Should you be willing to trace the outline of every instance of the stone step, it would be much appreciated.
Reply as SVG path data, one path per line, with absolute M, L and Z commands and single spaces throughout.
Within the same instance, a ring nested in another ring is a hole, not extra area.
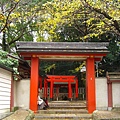
M 35 116 L 34 120 L 53 120 L 51 119 L 58 120 L 74 120 L 72 119 L 77 120 L 92 120 L 92 115 L 87 113 L 89 112 L 86 109 L 86 103 L 83 101 L 78 101 L 80 102 L 76 101 L 51 101 L 47 104 L 49 104 L 49 108 L 46 110 L 39 110 L 39 112 L 35 114 Z
M 36 113 L 35 118 L 35 120 L 48 119 L 62 119 L 60 120 L 67 119 L 73 119 L 77 120 L 84 119 L 92 119 L 92 114 L 45 114 L 37 115 Z
M 39 113 L 37 115 L 41 114 L 39 115 L 44 114 L 78 114 L 79 113 L 84 114 L 88 114 L 88 111 L 85 109 L 76 109 L 78 110 L 74 109 L 48 109 L 46 110 L 39 110 Z
M 82 103 L 80 100 L 79 102 L 77 101 L 72 102 L 74 101 L 70 102 L 72 101 L 53 101 L 48 103 L 51 109 L 55 108 L 54 109 L 56 108 L 57 109 L 67 108 L 65 109 L 85 109 L 86 108 L 86 104 L 83 100 Z
M 77 106 L 78 107 L 79 106 L 83 107 L 84 105 L 86 108 L 86 103 L 84 102 L 78 101 L 80 102 L 76 101 L 72 102 L 68 101 L 58 101 L 54 102 L 49 102 L 49 106 L 51 107 L 55 107 L 54 106 L 60 107 L 64 106 L 64 107 Z
M 53 106 L 54 104 L 54 106 L 58 105 L 63 106 L 67 106 L 76 105 L 79 106 L 77 105 L 81 106 L 85 105 L 86 107 L 86 103 L 84 101 L 80 102 L 82 101 L 73 101 L 75 102 L 67 101 L 53 101 L 48 103 L 50 104 L 48 105 Z
M 87 107 L 85 106 L 50 106 L 50 109 L 85 109 Z
M 87 118 L 89 119 L 81 118 L 74 118 L 76 119 L 72 118 L 68 118 L 70 119 L 64 118 L 63 117 L 62 120 L 93 120 L 90 118 L 91 119 Z M 53 118 L 55 119 L 49 118 L 42 118 L 44 119 L 40 118 L 41 119 L 37 118 L 32 119 L 35 120 L 60 120 L 61 118 Z M 106 120 L 108 120 L 107 118 Z M 115 120 L 116 120 L 116 119 L 115 118 Z
M 49 104 L 49 106 L 87 106 L 84 104 L 77 104 L 73 103 L 75 104 Z

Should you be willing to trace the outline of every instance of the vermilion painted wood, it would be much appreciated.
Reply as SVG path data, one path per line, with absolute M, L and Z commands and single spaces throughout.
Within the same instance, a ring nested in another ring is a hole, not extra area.
M 52 79 L 47 79 L 48 82 L 52 82 L 50 81 L 57 82 L 75 82 L 75 80 L 62 80 L 64 81 L 60 80 L 55 80 L 57 79 L 51 80 Z
M 47 99 L 48 93 L 47 95 L 48 91 L 48 83 L 46 79 L 46 98 L 44 99 Z
M 60 78 L 58 79 L 63 78 L 61 79 L 65 78 L 63 79 L 67 78 L 65 79 L 71 78 L 69 79 L 77 77 L 75 76 L 71 76 L 67 75 L 69 76 L 65 75 L 47 75 L 48 78 L 54 78 L 55 79 Z
M 103 59 L 101 58 L 96 58 L 93 60 L 97 61 L 101 61 Z
M 78 97 L 78 80 L 77 78 L 75 86 L 76 94 L 76 100 Z
M 52 101 L 53 97 L 53 85 L 54 83 L 51 79 L 50 86 L 50 98 Z
M 41 90 L 42 88 L 42 78 L 43 77 L 39 76 L 39 80 L 40 86 L 39 86 Z
M 108 85 L 108 107 L 113 107 L 112 94 L 112 82 L 109 82 Z
M 39 58 L 35 57 L 32 57 L 31 60 L 31 72 L 30 87 L 30 109 L 34 111 L 35 112 L 37 112 L 38 108 L 37 105 L 38 91 L 38 87 L 39 73 Z
M 68 82 L 68 98 L 71 99 L 72 97 L 72 91 L 71 82 Z
M 46 78 L 44 81 L 44 98 L 46 98 Z
M 88 112 L 91 113 L 95 110 L 96 110 L 96 102 L 95 87 L 95 70 L 94 61 L 94 57 L 90 57 L 92 58 L 87 58 L 86 65 L 87 70 L 86 73 L 86 88 L 87 100 L 87 104 Z
M 59 87 L 63 86 L 68 87 L 68 83 L 66 84 L 54 84 L 54 87 Z M 77 83 L 73 83 L 71 84 L 72 88 L 76 86 L 74 85 Z
M 61 53 L 63 52 L 59 53 L 55 54 L 57 53 L 40 53 L 28 52 L 30 53 L 26 52 L 28 53 L 24 52 L 21 52 L 20 55 L 27 57 L 32 57 L 30 56 L 35 55 L 37 57 L 43 56 L 44 54 L 44 57 L 49 55 L 50 56 L 54 56 L 52 55 L 57 56 L 61 56 L 59 55 L 66 56 L 88 56 L 86 57 L 93 56 L 106 56 L 107 53 L 92 53 L 94 54 L 88 53 L 75 53 L 77 54 L 73 53 L 74 54 L 70 53 Z
M 98 61 L 101 60 L 101 57 L 106 56 L 106 53 L 92 53 L 94 54 L 88 53 L 69 53 L 65 52 L 67 53 L 62 52 L 56 53 L 51 53 L 47 52 L 49 53 L 44 52 L 46 53 L 42 53 L 38 52 L 40 53 L 29 52 L 28 54 L 28 52 L 24 53 L 26 52 L 21 52 L 20 55 L 21 55 L 27 60 L 31 60 L 32 65 L 31 66 L 31 74 L 30 91 L 30 108 L 34 111 L 36 111 L 36 108 L 37 106 L 35 101 L 37 101 L 36 96 L 38 88 L 37 87 L 38 83 L 37 79 L 38 75 L 39 74 L 35 72 L 37 71 L 38 72 L 38 70 L 37 70 L 39 65 L 38 64 L 38 60 L 36 60 L 37 62 L 36 64 L 35 59 L 31 58 L 31 56 L 38 57 L 38 58 L 43 57 L 49 57 L 47 56 L 51 57 L 53 56 L 58 57 L 62 56 L 66 57 L 67 56 L 71 57 L 72 56 L 84 58 L 84 56 L 87 60 L 87 62 L 86 69 L 87 67 L 86 77 L 87 81 L 86 79 L 86 96 L 88 109 L 89 113 L 93 112 L 96 108 L 95 93 L 95 75 L 94 77 L 95 73 L 94 66 L 94 61 Z M 54 80 L 49 80 L 50 83 L 51 81 L 50 88 L 50 98 L 53 98 L 53 86 Z M 72 82 L 73 81 L 69 81 L 65 80 L 67 81 L 63 80 L 66 82 L 68 82 L 70 83 L 68 84 L 72 84 L 70 82 Z M 61 79 L 60 77 L 60 80 L 57 82 L 61 82 L 62 77 Z M 91 56 L 94 58 L 89 58 Z M 35 92 L 35 96 L 34 94 Z M 72 90 L 71 91 L 72 93 Z
M 102 56 L 100 55 L 107 56 L 105 55 L 101 54 L 100 53 L 99 58 L 95 58 L 95 61 L 101 61 L 102 60 Z M 24 57 L 24 60 L 31 60 L 31 57 Z M 80 56 L 85 56 L 83 55 L 77 55 Z M 36 56 L 41 57 L 39 55 Z M 77 56 L 76 54 L 75 56 Z M 88 54 L 87 56 L 89 56 Z M 94 56 L 96 56 L 95 54 Z M 97 54 L 97 56 L 98 56 L 98 55 Z
M 71 99 L 72 97 L 72 89 L 73 85 L 71 83 L 77 84 L 76 87 L 76 93 L 77 91 L 76 96 L 77 99 L 78 95 L 78 84 L 77 77 L 76 76 L 72 76 L 58 75 L 47 75 L 47 81 L 50 82 L 50 98 L 51 100 L 53 97 L 53 90 L 51 90 L 51 89 L 53 85 L 55 86 L 53 87 L 57 86 L 55 87 L 59 87 L 63 84 L 56 85 L 56 84 L 54 85 L 54 83 L 55 82 L 67 82 L 68 84 L 68 90 L 69 94 L 68 92 L 68 98 Z M 45 94 L 44 95 L 45 97 Z
M 59 91 L 59 87 L 57 86 L 56 94 L 58 98 Z
M 44 81 L 44 98 L 46 99 L 47 98 L 47 94 L 48 84 L 46 78 Z
M 31 57 L 24 57 L 24 60 L 31 60 Z
M 119 83 L 120 81 L 120 80 L 118 80 L 114 79 L 110 80 L 109 74 L 107 77 L 107 81 L 108 93 L 108 107 L 112 108 L 113 106 L 112 92 L 112 83 Z

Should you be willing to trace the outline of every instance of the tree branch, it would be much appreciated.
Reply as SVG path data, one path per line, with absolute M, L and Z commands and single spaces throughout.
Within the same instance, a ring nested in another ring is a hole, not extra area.
M 102 15 L 106 18 L 112 21 L 113 22 L 112 26 L 114 26 L 114 27 L 120 34 L 120 27 L 117 20 L 114 20 L 107 12 L 103 11 L 100 9 L 92 7 L 88 2 L 86 2 L 86 0 L 83 1 L 87 4 L 85 4 L 85 6 L 91 8 L 89 9 L 93 10 L 98 13 Z
M 24 35 L 26 34 L 24 32 L 27 27 L 28 23 L 29 25 L 32 20 L 35 14 L 33 14 L 33 16 L 31 18 L 22 29 L 18 30 L 16 34 L 17 34 L 22 31 L 22 34 L 8 43 L 10 45 L 17 41 Z
M 19 2 L 17 2 L 10 10 L 6 19 L 6 21 L 4 26 L 0 31 L 0 33 L 6 28 L 8 24 L 8 20 L 10 16 L 10 15 L 14 9 L 15 9 Z

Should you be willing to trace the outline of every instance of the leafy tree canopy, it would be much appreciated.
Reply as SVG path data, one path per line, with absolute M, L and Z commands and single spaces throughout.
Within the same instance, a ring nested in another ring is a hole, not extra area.
M 40 25 L 40 32 L 47 32 L 48 34 L 48 40 L 51 41 L 58 41 L 59 39 L 59 37 L 57 33 L 61 33 L 66 25 L 70 28 L 70 26 L 74 27 L 81 35 L 79 38 L 79 41 L 87 41 L 94 37 L 99 37 L 104 33 L 108 32 L 108 31 L 117 35 L 120 36 L 120 25 L 119 27 L 120 21 L 119 17 L 120 15 L 120 1 L 118 0 L 115 1 L 111 0 L 67 0 L 61 0 L 63 1 L 57 0 L 53 0 L 53 1 L 43 4 L 42 8 L 43 10 L 41 14 L 43 13 L 43 14 L 40 19 L 44 22 L 40 22 L 39 27 Z M 67 37 L 69 37 L 68 34 Z
M 5 0 L 0 0 L 0 46 L 4 51 L 8 51 L 8 53 L 15 52 L 15 42 L 18 41 L 35 41 L 33 40 L 42 41 L 59 41 L 63 42 L 66 41 L 70 42 L 89 41 L 111 41 L 109 49 L 111 52 L 106 59 L 110 64 L 112 59 L 112 61 L 118 61 L 120 57 L 119 55 L 120 51 L 120 47 L 116 46 L 119 43 L 120 39 L 120 0 L 64 0 L 9 0 L 11 1 Z M 49 65 L 44 69 L 47 71 L 50 69 L 54 68 L 55 65 L 49 66 Z M 76 70 L 80 69 L 79 65 L 78 65 Z M 9 61 L 4 61 L 5 65 L 7 63 Z M 4 53 L 1 52 L 0 57 Z M 9 66 L 13 63 L 9 62 Z M 110 49 L 113 48 L 115 49 Z
M 11 1 L 5 0 L 1 0 L 0 3 L 0 27 L 1 45 L 0 43 L 1 48 L 5 51 L 11 52 L 15 52 L 13 48 L 14 46 L 15 48 L 15 42 L 18 41 L 33 41 L 35 36 L 35 32 L 39 29 L 37 25 L 37 20 L 40 16 L 41 5 L 47 1 L 45 0 L 10 0 Z

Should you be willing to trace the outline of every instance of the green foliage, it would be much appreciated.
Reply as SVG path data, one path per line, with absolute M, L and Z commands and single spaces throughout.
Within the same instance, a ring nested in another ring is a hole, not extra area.
M 7 50 L 10 52 L 12 47 L 14 47 L 16 41 L 32 41 L 34 40 L 41 41 L 85 41 L 100 40 L 101 35 L 102 35 L 108 32 L 114 33 L 118 35 L 120 34 L 119 26 L 120 22 L 119 20 L 120 12 L 120 6 L 119 1 L 105 1 L 97 0 L 97 2 L 93 0 L 61 0 L 27 0 L 12 0 L 14 1 L 1 0 L 0 3 L 1 10 L 0 13 L 0 32 L 4 33 L 1 46 L 3 50 Z M 7 44 L 2 44 L 5 43 Z
M 17 72 L 18 62 L 18 60 L 9 56 L 9 53 L 8 53 L 4 51 L 0 50 L 0 64 L 4 65 L 5 66 L 14 70 L 14 72 L 18 73 Z
M 41 5 L 47 1 L 48 0 L 40 0 L 42 1 L 36 0 L 18 0 L 6 1 L 8 0 L 4 0 L 0 1 L 0 28 L 1 38 L 2 44 L 0 44 L 0 45 L 4 51 L 6 51 L 11 52 L 11 48 L 15 47 L 15 42 L 18 41 L 33 41 L 35 37 L 36 34 L 37 36 L 37 32 L 39 28 L 38 25 L 37 27 L 38 22 L 36 22 L 40 15 L 39 12 L 41 8 Z
M 39 24 L 40 27 L 42 32 L 44 33 L 46 31 L 49 35 L 47 40 L 50 41 L 59 41 L 76 41 L 74 40 L 81 41 L 90 41 L 97 38 L 98 41 L 102 34 L 109 32 L 114 33 L 120 36 L 120 29 L 119 25 L 120 23 L 119 19 L 120 13 L 120 1 L 106 1 L 97 0 L 97 2 L 93 0 L 80 0 L 82 1 L 76 0 L 64 0 L 60 1 L 58 0 L 54 0 L 52 1 L 42 5 L 42 10 L 41 15 L 43 16 L 39 19 L 41 20 L 42 18 L 42 23 Z M 78 34 L 79 32 L 79 36 Z
M 50 64 L 52 65 L 44 66 L 46 68 L 44 70 L 46 74 L 51 72 L 52 69 L 55 69 L 55 64 Z
M 105 58 L 104 56 L 102 60 L 99 64 L 99 68 L 105 71 L 103 71 L 103 72 L 105 76 L 105 72 L 108 71 L 120 71 L 120 48 L 118 44 L 120 39 L 120 37 L 118 36 L 112 35 L 114 36 L 109 37 L 111 38 L 108 48 L 108 49 L 110 52 Z
M 71 62 L 67 61 L 49 61 L 51 62 L 45 61 L 41 61 L 41 65 L 40 63 L 41 69 L 40 67 L 41 72 L 39 72 L 43 75 L 47 74 L 58 75 L 76 75 L 80 73 L 80 70 L 83 65 L 85 65 L 83 61 L 83 63 L 81 62 L 77 62 L 69 61 Z
M 71 61 L 41 61 L 40 64 L 40 74 L 43 76 L 47 75 L 45 74 L 52 75 L 76 75 L 78 77 L 79 81 L 79 86 L 84 87 L 85 85 L 85 76 L 86 76 L 85 72 L 81 73 L 80 70 L 85 64 L 85 62 L 80 61 L 82 62 L 74 61 L 75 62 Z

